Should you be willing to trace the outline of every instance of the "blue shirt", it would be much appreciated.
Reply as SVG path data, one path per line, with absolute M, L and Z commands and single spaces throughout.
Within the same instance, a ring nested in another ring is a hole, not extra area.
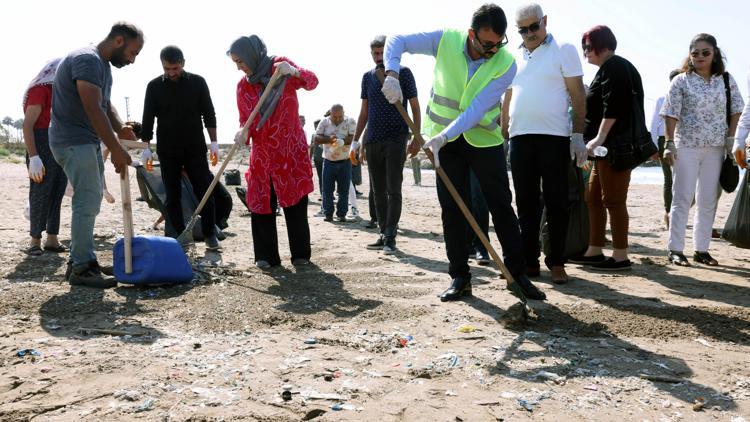
M 62 60 L 58 67 L 53 86 L 51 121 L 49 132 L 50 144 L 59 147 L 82 145 L 100 142 L 99 137 L 96 133 L 85 111 L 75 83 L 79 80 L 88 82 L 99 87 L 102 92 L 101 108 L 106 114 L 109 106 L 112 83 L 111 67 L 108 62 L 103 61 L 99 55 L 96 46 L 92 45 L 71 53 Z
M 500 77 L 491 81 L 472 101 L 467 109 L 441 132 L 448 139 L 453 139 L 477 125 L 485 114 L 491 109 L 502 105 L 502 97 L 511 84 L 516 73 L 516 65 L 514 61 L 507 72 Z M 388 36 L 384 54 L 384 60 L 386 71 L 390 70 L 395 71 L 399 68 L 401 57 L 404 52 L 436 56 L 438 47 L 443 34 L 443 29 L 432 32 L 424 32 L 407 35 Z M 467 83 L 477 70 L 487 60 L 483 58 L 472 60 L 465 48 L 464 55 L 468 65 Z
M 374 69 L 363 74 L 361 86 L 361 99 L 368 101 L 367 138 L 364 143 L 371 143 L 403 138 L 409 132 L 409 128 L 395 107 L 386 100 L 381 90 L 382 86 L 376 75 L 376 70 Z M 400 67 L 399 78 L 403 95 L 403 105 L 406 109 L 408 99 L 417 97 L 417 90 L 414 76 L 408 67 Z

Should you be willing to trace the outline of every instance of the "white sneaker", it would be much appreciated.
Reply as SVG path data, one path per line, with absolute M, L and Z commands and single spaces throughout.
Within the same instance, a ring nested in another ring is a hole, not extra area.
M 324 211 L 322 209 L 320 210 L 316 213 L 315 212 L 314 217 L 324 217 L 325 215 Z
M 357 208 L 355 207 L 351 207 L 350 214 L 350 218 L 356 220 L 360 219 L 360 216 Z

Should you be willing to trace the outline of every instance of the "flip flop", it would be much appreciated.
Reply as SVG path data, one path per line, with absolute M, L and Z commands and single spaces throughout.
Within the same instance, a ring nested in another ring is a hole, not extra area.
M 67 249 L 64 245 L 60 244 L 56 244 L 58 245 L 46 245 L 42 248 L 46 251 L 48 251 L 56 253 L 62 253 L 67 251 Z
M 31 256 L 39 256 L 43 254 L 43 250 L 38 246 L 31 246 L 23 251 L 25 252 L 25 253 Z

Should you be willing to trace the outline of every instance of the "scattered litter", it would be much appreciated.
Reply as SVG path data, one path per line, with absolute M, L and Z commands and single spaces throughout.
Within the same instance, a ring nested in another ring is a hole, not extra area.
M 313 345 L 317 343 L 316 339 L 314 338 L 309 338 L 304 341 L 305 344 Z
M 314 391 L 301 391 L 300 394 L 302 398 L 316 400 L 331 400 L 341 402 L 346 399 L 344 397 L 338 394 L 328 393 L 321 393 Z
M 554 373 L 546 371 L 541 371 L 536 374 L 535 373 L 535 378 L 540 378 L 546 380 L 552 381 L 555 383 L 559 384 L 564 382 L 565 381 L 565 377 L 560 376 Z
M 451 390 L 446 390 L 445 393 L 446 396 L 454 396 L 452 397 L 458 396 L 458 394 Z
M 117 399 L 125 400 L 133 402 L 141 399 L 142 395 L 139 391 L 135 390 L 118 390 L 113 393 L 113 397 Z
M 697 412 L 701 411 L 705 408 L 706 404 L 706 399 L 702 397 L 699 397 L 694 400 L 694 403 L 692 407 L 693 411 Z
M 517 401 L 520 406 L 524 409 L 530 412 L 533 412 L 535 404 L 537 403 L 532 403 L 526 400 L 522 399 L 518 399 Z
M 661 382 L 678 384 L 679 383 L 685 382 L 685 380 L 680 378 L 665 376 L 646 374 L 640 373 L 639 377 L 643 379 L 655 382 Z
M 77 331 L 84 335 L 101 335 L 122 336 L 126 336 L 137 337 L 145 335 L 149 333 L 145 331 L 141 332 L 135 332 L 119 330 L 112 329 L 108 329 L 88 328 L 80 327 Z
M 489 400 L 485 401 L 474 401 L 473 403 L 474 405 L 485 406 L 492 406 L 499 405 L 500 403 L 500 401 L 496 400 Z
M 137 413 L 142 412 L 149 411 L 153 409 L 156 401 L 155 399 L 149 397 L 140 405 L 134 409 L 134 412 Z
M 322 409 L 314 409 L 310 411 L 301 419 L 304 421 L 308 421 L 316 418 L 326 413 L 326 411 Z
M 592 391 L 598 391 L 598 386 L 593 384 L 589 385 L 587 385 L 583 387 L 584 389 Z
M 697 338 L 693 340 L 707 347 L 713 348 L 714 346 L 712 345 L 706 340 L 702 338 Z
M 290 401 L 292 398 L 292 394 L 290 390 L 284 390 L 283 392 L 282 390 L 281 396 L 284 401 Z
M 34 349 L 28 348 L 30 349 L 25 349 L 19 350 L 16 354 L 17 357 L 34 356 L 41 356 L 41 353 Z
M 472 333 L 478 330 L 478 328 L 470 325 L 461 325 L 457 330 L 458 332 L 463 333 Z
M 501 397 L 507 399 L 512 399 L 516 397 L 516 394 L 512 392 L 503 392 L 502 394 L 501 392 Z

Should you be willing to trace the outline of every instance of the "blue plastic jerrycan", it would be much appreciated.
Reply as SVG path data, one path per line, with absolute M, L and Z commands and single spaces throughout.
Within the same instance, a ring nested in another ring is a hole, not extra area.
M 114 274 L 118 282 L 136 284 L 163 284 L 168 283 L 173 284 L 190 282 L 193 277 L 192 268 L 183 250 L 175 239 L 167 237 L 153 236 L 134 236 L 132 240 L 132 263 L 133 270 L 131 274 L 125 274 L 125 262 L 124 239 L 119 239 L 116 243 L 113 250 Z

